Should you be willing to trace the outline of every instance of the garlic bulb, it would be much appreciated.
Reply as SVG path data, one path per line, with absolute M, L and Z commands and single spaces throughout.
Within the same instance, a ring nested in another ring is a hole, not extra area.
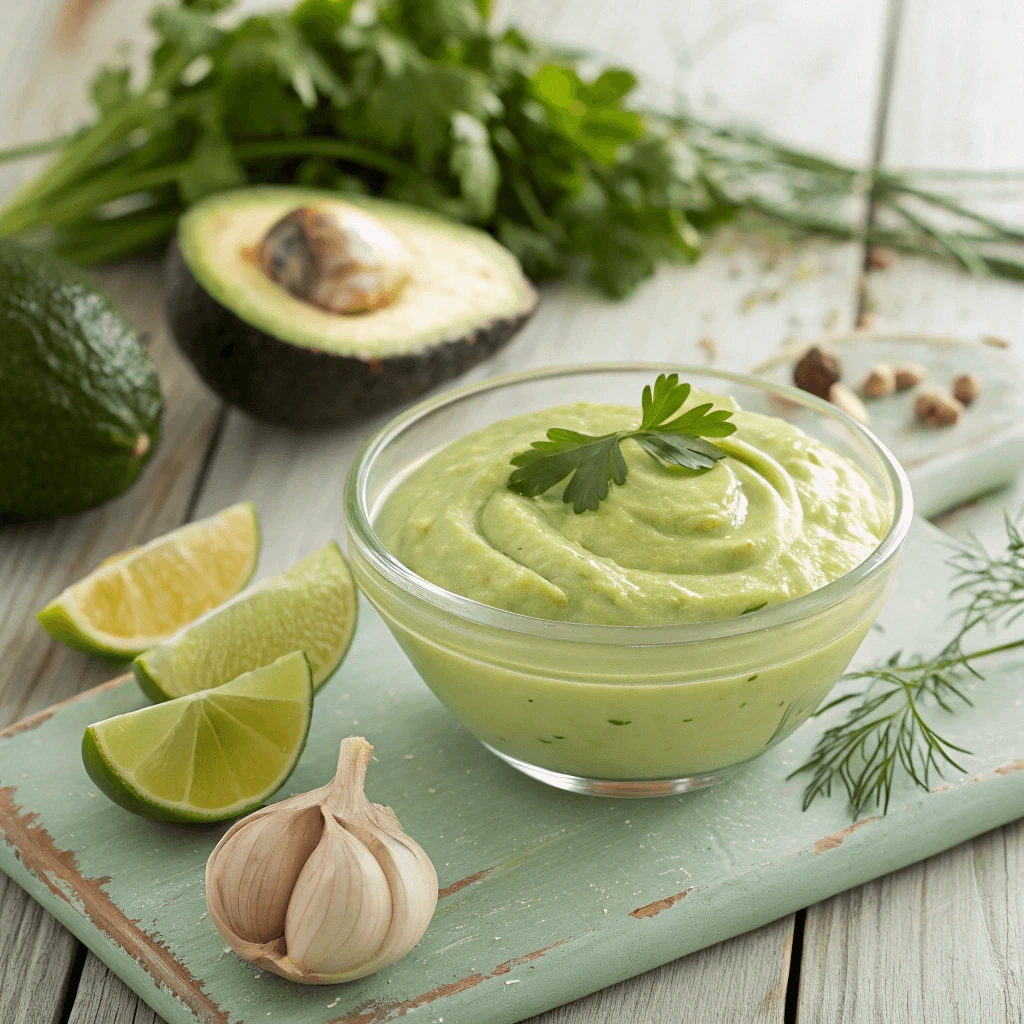
M 392 809 L 369 802 L 362 788 L 373 748 L 363 737 L 349 737 L 342 741 L 336 778 L 327 786 L 262 809 L 239 821 L 226 833 L 207 860 L 206 895 L 211 919 L 237 956 L 296 982 L 330 984 L 361 978 L 401 959 L 418 943 L 433 916 L 438 890 L 436 871 L 424 850 L 405 834 Z

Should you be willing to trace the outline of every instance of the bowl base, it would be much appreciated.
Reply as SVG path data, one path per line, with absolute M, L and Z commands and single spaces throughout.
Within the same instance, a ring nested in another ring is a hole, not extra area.
M 673 795 L 708 787 L 723 780 L 728 773 L 724 772 L 688 777 L 639 780 L 615 780 L 595 779 L 571 775 L 534 765 L 506 754 L 487 744 L 480 741 L 485 748 L 519 771 L 536 780 L 565 791 L 587 795 L 612 798 L 647 798 Z

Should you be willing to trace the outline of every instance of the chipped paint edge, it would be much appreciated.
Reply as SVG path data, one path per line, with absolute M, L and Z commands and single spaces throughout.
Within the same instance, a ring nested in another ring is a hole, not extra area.
M 409 999 L 401 1000 L 370 1000 L 348 1011 L 344 1016 L 333 1019 L 327 1024 L 385 1024 L 438 1000 L 460 994 L 485 982 L 509 973 L 515 967 L 540 959 L 550 951 L 564 945 L 573 939 L 569 936 L 549 945 L 503 962 L 487 974 L 475 972 L 453 982 L 445 983 Z
M 58 913 L 53 901 L 39 900 L 152 1006 L 152 995 L 143 994 L 123 970 L 123 965 L 109 963 L 109 947 L 97 944 L 96 937 L 104 938 L 140 969 L 158 992 L 171 996 L 197 1024 L 231 1024 L 228 1011 L 219 1006 L 204 992 L 204 983 L 198 979 L 175 957 L 161 939 L 143 930 L 122 911 L 102 887 L 110 881 L 108 877 L 86 878 L 79 869 L 74 851 L 60 849 L 40 822 L 38 812 L 27 810 L 15 802 L 15 786 L 0 787 L 0 851 L 10 852 L 26 874 L 38 881 L 69 913 Z M 5 871 L 10 871 L 10 864 L 0 864 Z M 78 898 L 74 902 L 68 892 Z

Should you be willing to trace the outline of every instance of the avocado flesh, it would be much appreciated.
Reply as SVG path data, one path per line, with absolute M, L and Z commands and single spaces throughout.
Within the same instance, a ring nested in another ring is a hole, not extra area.
M 165 269 L 165 297 L 169 323 L 180 346 L 204 379 L 224 399 L 260 419 L 302 427 L 350 422 L 402 403 L 486 358 L 507 342 L 533 312 L 537 297 L 514 257 L 487 234 L 424 211 L 394 203 L 315 190 L 266 187 L 221 193 L 195 206 L 181 219 L 177 238 L 170 244 Z M 393 303 L 373 312 L 349 315 L 330 313 L 295 298 L 264 275 L 251 253 L 273 223 L 298 206 L 352 205 L 381 219 L 412 253 L 412 275 Z
M 136 479 L 159 441 L 161 399 L 155 366 L 113 299 L 68 262 L 10 240 L 0 240 L 0 513 L 22 518 L 40 518 L 77 512 L 123 493 Z

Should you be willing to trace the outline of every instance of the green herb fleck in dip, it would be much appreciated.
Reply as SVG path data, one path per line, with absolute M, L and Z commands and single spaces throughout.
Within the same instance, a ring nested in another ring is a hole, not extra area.
M 845 457 L 780 418 L 742 411 L 733 399 L 694 391 L 686 396 L 679 418 L 710 402 L 714 411 L 730 410 L 734 434 L 711 428 L 692 448 L 722 449 L 705 468 L 686 469 L 661 442 L 628 436 L 608 445 L 620 452 L 626 472 L 616 471 L 613 452 L 607 456 L 606 497 L 587 495 L 588 507 L 578 513 L 565 487 L 572 487 L 571 466 L 560 481 L 531 497 L 509 487 L 512 459 L 520 468 L 543 455 L 520 457 L 555 427 L 549 437 L 568 438 L 571 431 L 601 440 L 617 432 L 635 432 L 655 420 L 646 394 L 643 412 L 627 406 L 578 403 L 513 417 L 459 439 L 434 455 L 397 487 L 375 525 L 386 546 L 415 573 L 445 589 L 492 606 L 540 618 L 598 624 L 657 625 L 727 618 L 768 607 L 814 591 L 850 571 L 875 549 L 889 528 L 891 511 L 864 474 Z M 671 433 L 673 419 L 667 423 L 654 429 Z

